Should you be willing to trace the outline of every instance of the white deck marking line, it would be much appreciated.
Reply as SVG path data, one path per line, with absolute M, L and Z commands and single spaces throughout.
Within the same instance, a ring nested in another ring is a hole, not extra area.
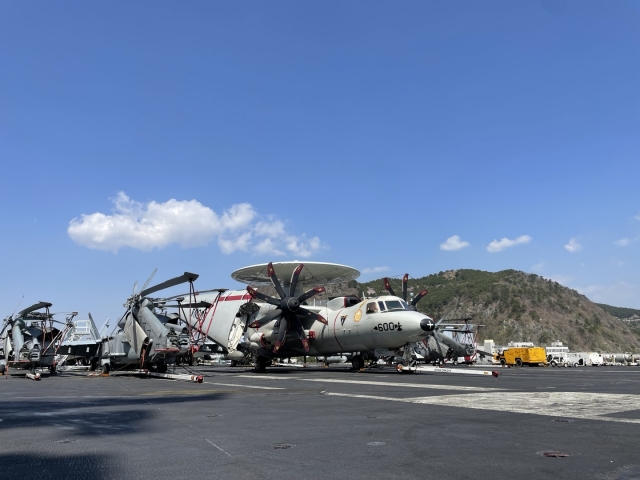
M 253 377 L 245 377 L 243 378 L 270 379 L 287 379 L 312 382 L 339 383 L 381 386 L 416 388 L 436 389 L 445 390 L 470 391 L 492 391 L 505 390 L 498 388 L 478 387 L 450 385 L 428 384 L 402 383 L 389 382 L 371 381 L 345 380 L 337 379 L 311 378 L 291 377 L 260 376 Z
M 640 424 L 640 419 L 636 419 L 604 416 L 608 414 L 617 413 L 640 409 L 640 395 L 591 393 L 581 392 L 510 392 L 508 398 L 509 402 L 505 402 L 504 392 L 490 392 L 446 395 L 433 397 L 399 398 L 327 392 L 324 395 L 356 398 L 453 407 L 539 415 L 558 417 Z
M 217 449 L 229 456 L 229 457 L 234 458 L 234 457 L 224 450 L 208 439 L 205 439 L 205 440 Z
M 254 386 L 250 385 L 234 384 L 225 383 L 211 382 L 202 382 L 204 383 L 213 385 L 228 386 L 235 387 L 250 388 L 257 389 L 278 390 L 282 390 L 286 388 L 280 387 L 276 387 Z
M 473 387 L 449 385 L 427 384 L 399 383 L 389 382 L 367 381 L 337 380 L 339 379 L 312 379 L 302 378 L 298 380 L 306 381 L 353 384 L 398 387 L 419 388 L 449 390 L 466 391 L 490 391 L 501 390 L 495 388 Z

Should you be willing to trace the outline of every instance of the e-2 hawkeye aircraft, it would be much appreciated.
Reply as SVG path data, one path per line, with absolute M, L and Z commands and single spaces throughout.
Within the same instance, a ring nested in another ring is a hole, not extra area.
M 182 318 L 228 351 L 228 358 L 242 358 L 248 350 L 254 355 L 256 371 L 263 372 L 272 359 L 306 355 L 321 356 L 340 355 L 347 352 L 360 352 L 352 357 L 352 366 L 357 369 L 364 367 L 364 357 L 372 359 L 378 356 L 396 355 L 402 350 L 406 364 L 411 362 L 411 344 L 426 338 L 435 329 L 435 323 L 430 317 L 415 310 L 414 306 L 393 295 L 385 295 L 372 299 L 362 300 L 354 295 L 331 298 L 324 306 L 309 305 L 308 301 L 315 295 L 325 291 L 324 285 L 352 280 L 359 276 L 359 271 L 343 265 L 318 262 L 283 262 L 256 265 L 237 270 L 231 275 L 235 280 L 250 284 L 246 290 L 231 291 L 223 289 L 198 294 L 197 300 L 211 305 L 199 316 L 186 309 Z M 269 285 L 275 287 L 278 297 L 266 295 L 251 286 Z

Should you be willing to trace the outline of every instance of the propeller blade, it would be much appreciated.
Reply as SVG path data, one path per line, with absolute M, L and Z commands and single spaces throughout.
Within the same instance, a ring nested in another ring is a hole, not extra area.
M 156 267 L 141 289 L 141 290 L 145 290 L 145 289 L 148 285 L 156 273 L 157 271 L 157 267 Z M 137 286 L 137 282 L 136 280 L 136 284 Z M 134 292 L 135 294 L 135 291 Z
M 257 319 L 248 326 L 251 328 L 260 328 L 265 325 L 277 318 L 282 314 L 282 309 L 276 309 Z
M 427 290 L 422 290 L 416 295 L 414 297 L 410 305 L 415 308 L 415 307 L 417 304 L 428 292 Z
M 254 298 L 257 298 L 262 300 L 272 305 L 279 306 L 280 306 L 280 300 L 257 291 L 251 287 L 249 285 L 247 288 L 248 293 Z
M 403 298 L 406 303 L 407 300 L 407 294 L 408 280 L 409 276 L 410 275 L 406 274 L 403 276 L 402 283 L 402 292 Z
M 304 266 L 304 264 L 299 264 L 294 271 L 292 275 L 290 287 L 290 294 L 288 294 L 292 297 L 294 296 L 299 276 Z
M 136 294 L 136 290 L 138 285 L 138 281 L 136 280 L 134 283 L 132 290 L 132 295 L 135 295 Z
M 325 288 L 321 286 L 317 286 L 301 295 L 298 298 L 299 303 L 301 304 L 313 296 L 319 293 L 325 292 Z
M 308 339 L 303 327 L 302 326 L 299 322 L 295 322 L 296 324 L 296 329 L 298 334 L 298 338 L 299 338 L 303 346 L 304 350 L 308 353 L 310 349 Z
M 282 299 L 283 299 L 287 296 L 284 291 L 275 273 L 275 271 L 271 262 L 270 261 L 267 267 L 267 273 L 272 283 L 276 289 L 276 290 Z
M 328 321 L 325 318 L 318 314 L 309 310 L 302 308 L 301 308 L 295 313 L 298 315 L 305 316 L 305 317 L 313 319 L 322 323 L 325 325 L 328 325 Z
M 140 293 L 140 297 L 145 297 L 152 293 L 168 288 L 187 282 L 196 280 L 200 275 L 188 272 L 186 272 L 182 275 L 156 285 L 147 289 L 143 289 Z
M 52 306 L 52 304 L 48 302 L 45 302 L 41 301 L 28 307 L 19 312 L 18 311 L 17 317 L 21 317 L 35 311 L 46 307 L 47 308 Z
M 388 279 L 387 277 L 383 278 L 384 287 L 391 295 L 396 296 L 392 288 Z
M 287 318 L 283 316 L 280 320 L 278 335 L 276 343 L 273 349 L 273 353 L 277 353 L 280 348 L 285 344 L 286 336 L 289 325 Z

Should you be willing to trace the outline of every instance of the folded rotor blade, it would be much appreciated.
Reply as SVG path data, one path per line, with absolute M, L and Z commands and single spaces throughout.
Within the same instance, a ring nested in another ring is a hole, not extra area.
M 47 308 L 52 306 L 52 304 L 48 302 L 45 302 L 41 301 L 28 307 L 19 312 L 18 311 L 17 317 L 21 317 L 26 315 L 37 310 L 47 307 Z
M 149 284 L 155 275 L 157 271 L 157 267 L 156 267 L 142 287 L 140 291 L 145 290 L 145 289 Z M 135 294 L 135 288 L 133 293 Z M 137 285 L 137 280 L 136 282 L 136 287 Z
M 149 288 L 144 289 L 140 292 L 140 296 L 143 297 L 147 296 L 152 293 L 184 283 L 196 280 L 200 275 L 188 272 L 186 272 L 182 275 L 174 278 L 161 283 Z
M 209 308 L 212 304 L 209 302 L 203 301 L 199 301 L 201 302 L 186 303 L 182 303 L 173 305 L 162 305 L 163 308 L 178 308 L 182 307 L 189 308 Z
M 259 328 L 267 324 L 277 318 L 282 314 L 282 309 L 275 309 L 262 317 L 252 322 L 249 326 L 251 328 Z
M 414 297 L 410 305 L 414 308 L 417 304 L 428 292 L 427 290 L 422 290 L 415 296 Z
M 302 326 L 297 320 L 296 323 L 296 329 L 298 334 L 298 338 L 299 338 L 303 346 L 304 350 L 308 353 L 310 348 L 309 347 L 309 342 L 306 334 L 303 327 Z
M 280 306 L 280 300 L 257 291 L 251 287 L 249 285 L 247 288 L 248 293 L 254 298 L 257 298 L 262 300 L 272 305 L 279 306 Z
M 317 286 L 301 295 L 298 298 L 299 303 L 301 304 L 313 296 L 319 293 L 325 292 L 325 288 L 321 286 Z
M 384 287 L 392 296 L 396 296 L 392 288 L 388 279 L 387 277 L 383 278 Z
M 292 275 L 290 287 L 290 291 L 289 296 L 294 296 L 299 276 L 304 266 L 304 264 L 299 264 L 294 271 Z
M 281 298 L 285 298 L 287 296 L 282 287 L 275 273 L 275 271 L 271 262 L 270 261 L 267 267 L 267 273 L 273 285 L 280 296 Z
M 285 344 L 286 336 L 289 325 L 287 318 L 283 316 L 280 320 L 278 335 L 276 343 L 273 349 L 273 353 L 277 353 L 280 348 Z
M 402 292 L 403 298 L 406 303 L 407 300 L 407 294 L 408 280 L 409 276 L 410 275 L 406 274 L 403 276 L 402 283 Z
M 325 318 L 318 314 L 309 310 L 302 308 L 301 308 L 295 313 L 298 315 L 305 316 L 305 317 L 313 319 L 322 323 L 325 325 L 328 325 L 328 321 Z

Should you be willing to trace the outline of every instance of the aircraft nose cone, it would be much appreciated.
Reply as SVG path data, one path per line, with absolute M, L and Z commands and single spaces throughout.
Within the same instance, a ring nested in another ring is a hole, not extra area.
M 427 332 L 431 332 L 435 330 L 435 325 L 432 319 L 428 318 L 425 318 L 421 320 L 420 325 L 421 329 Z

